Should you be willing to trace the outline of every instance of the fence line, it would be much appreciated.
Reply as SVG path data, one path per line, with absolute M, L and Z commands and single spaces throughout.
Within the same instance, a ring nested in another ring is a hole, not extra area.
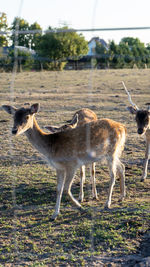
M 85 32 L 102 31 L 125 31 L 142 30 L 150 30 L 150 26 L 145 26 L 141 27 L 133 27 L 111 28 L 100 28 L 84 29 L 57 29 L 41 30 L 28 30 L 22 31 L 24 30 L 7 31 L 0 31 L 0 35 L 15 34 L 15 33 L 20 34 L 34 34 L 41 33 L 39 34 L 48 33 L 59 33 L 76 32 Z

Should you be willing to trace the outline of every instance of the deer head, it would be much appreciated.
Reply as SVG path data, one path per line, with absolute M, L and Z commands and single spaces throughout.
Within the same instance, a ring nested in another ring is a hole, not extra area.
M 22 108 L 18 109 L 12 106 L 8 105 L 3 105 L 2 108 L 9 114 L 13 115 L 14 123 L 12 129 L 12 134 L 15 135 L 19 135 L 27 131 L 28 129 L 33 127 L 33 120 L 34 114 L 38 112 L 39 108 L 39 104 L 37 103 L 35 104 L 34 104 L 29 108 Z
M 136 104 L 133 103 L 129 92 L 128 91 L 123 81 L 122 83 L 126 92 L 128 96 L 129 101 L 131 104 L 131 106 L 127 107 L 127 108 L 131 114 L 135 114 L 135 118 L 137 125 L 137 130 L 138 134 L 142 135 L 142 133 L 143 135 L 146 131 L 150 126 L 150 111 L 148 107 L 148 110 L 143 110 L 138 108 Z

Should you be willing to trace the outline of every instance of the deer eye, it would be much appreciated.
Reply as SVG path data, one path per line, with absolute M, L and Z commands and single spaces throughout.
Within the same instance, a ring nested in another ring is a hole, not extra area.
M 27 121 L 29 118 L 28 114 L 27 116 L 24 117 L 24 122 L 28 122 Z

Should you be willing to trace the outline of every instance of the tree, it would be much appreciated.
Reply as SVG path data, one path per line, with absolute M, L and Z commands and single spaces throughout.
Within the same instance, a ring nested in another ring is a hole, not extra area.
M 99 42 L 96 42 L 96 47 L 97 61 L 101 68 L 103 68 L 108 67 L 109 63 L 108 64 L 109 60 L 109 52 L 107 48 L 106 50 L 106 47 Z
M 6 14 L 4 13 L 0 13 L 0 31 L 6 31 L 8 29 L 7 18 Z M 0 35 L 0 47 L 3 47 L 8 45 L 8 41 L 6 35 L 4 36 L 5 35 Z
M 42 29 L 40 25 L 36 22 L 34 23 L 29 26 L 29 30 L 36 31 L 36 30 L 40 32 L 38 32 L 33 34 L 29 34 L 29 47 L 32 49 L 36 49 L 36 47 L 38 43 L 40 36 L 41 38 L 42 33 Z
M 20 34 L 16 35 L 18 30 L 23 31 L 28 31 L 29 29 L 29 23 L 23 19 L 22 19 L 18 17 L 16 17 L 13 22 L 12 25 L 11 30 L 14 31 L 14 32 L 11 37 L 12 43 L 13 46 L 17 45 L 20 46 L 24 46 L 29 47 L 29 34 Z
M 11 59 L 11 65 L 14 66 L 14 63 L 16 59 L 17 61 L 16 60 L 17 64 L 17 71 L 20 72 L 23 70 L 31 70 L 34 64 L 34 59 L 30 52 L 28 51 L 24 51 L 18 50 L 17 53 L 17 59 L 14 56 L 14 49 L 11 49 L 9 52 L 9 57 L 7 57 Z
M 148 49 L 148 47 L 145 47 L 144 43 L 143 43 L 137 38 L 128 37 L 124 37 L 119 43 L 118 45 L 113 41 L 110 42 L 109 48 L 109 52 L 111 56 L 110 62 L 110 66 L 114 68 L 133 68 L 134 66 L 135 65 L 140 68 L 146 67 L 145 66 L 146 63 L 149 67 L 150 61 L 150 52 Z
M 37 53 L 41 56 L 46 58 L 49 62 L 51 61 L 50 65 L 54 65 L 54 68 L 59 69 L 60 69 L 61 65 L 62 62 L 66 62 L 68 58 L 78 59 L 79 56 L 87 54 L 88 50 L 88 43 L 81 34 L 79 35 L 75 32 L 68 32 L 68 27 L 64 27 L 59 29 L 55 29 L 54 32 L 47 33 L 42 36 L 39 38 L 39 42 L 37 46 Z M 50 28 L 49 26 L 49 30 L 52 30 L 51 26 Z
M 116 45 L 114 41 L 111 41 L 109 45 L 110 62 L 110 67 L 115 68 L 122 68 L 122 58 L 120 52 L 119 46 L 117 44 Z
M 145 67 L 143 66 L 149 62 L 149 60 L 148 51 L 144 44 L 137 38 L 129 37 L 125 37 L 120 41 L 119 45 L 120 47 L 122 46 L 126 46 L 128 48 L 126 52 L 126 55 L 130 55 L 130 58 L 132 58 L 131 62 L 132 68 L 135 63 L 138 67 Z

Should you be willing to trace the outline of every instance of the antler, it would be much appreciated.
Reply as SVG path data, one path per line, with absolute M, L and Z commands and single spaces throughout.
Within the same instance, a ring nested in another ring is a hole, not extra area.
M 134 108 L 137 110 L 139 110 L 139 109 L 136 104 L 134 104 L 131 98 L 130 94 L 127 89 L 124 82 L 122 81 L 123 86 L 128 96 L 129 101 L 130 103 L 133 107 Z

